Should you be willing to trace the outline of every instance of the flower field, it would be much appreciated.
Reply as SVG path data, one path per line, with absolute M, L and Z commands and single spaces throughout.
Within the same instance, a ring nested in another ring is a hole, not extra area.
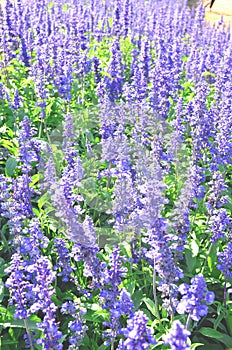
M 128 350 L 163 349 L 184 350 L 191 349 L 220 350 L 232 348 L 232 222 L 231 218 L 232 198 L 232 42 L 231 35 L 222 20 L 213 28 L 204 22 L 204 9 L 202 5 L 190 9 L 185 1 L 159 0 L 37 0 L 12 2 L 8 0 L 1 4 L 0 19 L 0 224 L 1 231 L 0 260 L 0 350 L 44 350 Z

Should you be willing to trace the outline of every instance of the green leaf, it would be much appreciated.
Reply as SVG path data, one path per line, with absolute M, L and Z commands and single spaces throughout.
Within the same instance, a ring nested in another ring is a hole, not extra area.
M 190 349 L 193 350 L 194 350 L 198 347 L 200 346 L 204 346 L 204 344 L 202 343 L 194 343 L 193 345 L 192 343 Z
M 157 313 L 156 308 L 154 301 L 150 300 L 152 299 L 147 298 L 143 298 L 142 300 L 146 305 L 148 309 L 152 314 L 153 315 L 157 317 Z
M 12 177 L 13 175 L 17 165 L 17 161 L 15 157 L 9 157 L 6 162 L 5 167 L 5 175 L 8 177 Z
M 2 326 L 4 328 L 25 328 L 25 325 L 24 320 L 17 319 L 13 319 L 11 320 L 7 320 L 4 322 L 0 322 L 0 326 Z M 38 317 L 38 319 L 37 321 L 33 320 L 27 320 L 28 326 L 30 330 L 37 330 L 38 328 L 37 323 L 41 321 Z
M 50 197 L 48 193 L 45 193 L 38 201 L 38 208 L 41 210 L 45 203 L 49 203 L 49 199 Z
M 211 273 L 213 271 L 215 267 L 215 263 L 217 260 L 217 253 L 216 255 L 217 250 L 217 246 L 214 244 L 211 249 L 210 253 L 207 258 L 208 267 L 209 267 Z
M 199 247 L 196 241 L 194 240 L 193 239 L 190 243 L 190 245 L 192 253 L 192 257 L 196 257 L 198 255 L 199 251 Z
M 143 292 L 140 290 L 138 290 L 134 292 L 132 296 L 132 298 L 134 302 L 135 310 L 138 310 L 140 306 L 142 303 Z
M 30 187 L 33 187 L 37 182 L 38 184 L 38 181 L 42 178 L 40 174 L 36 174 L 32 176 L 32 181 L 30 183 Z
M 193 273 L 195 269 L 197 261 L 196 257 L 194 256 L 193 255 L 192 251 L 188 249 L 186 249 L 185 254 L 185 258 L 187 266 L 188 271 L 191 273 Z
M 224 333 L 222 333 L 216 330 L 211 328 L 204 327 L 200 329 L 199 332 L 200 333 L 205 336 L 210 338 L 217 339 L 221 342 L 228 348 L 232 347 L 232 337 L 231 337 Z
M 216 330 L 211 328 L 204 327 L 200 329 L 199 332 L 200 333 L 205 336 L 208 337 L 216 339 L 222 339 L 224 336 L 224 334 Z
M 227 315 L 226 320 L 227 326 L 230 332 L 230 335 L 232 335 L 232 315 L 230 314 L 231 315 Z
M 0 145 L 5 148 L 6 148 L 11 152 L 15 154 L 16 154 L 17 150 L 17 148 L 15 144 L 11 139 L 11 141 L 4 139 L 0 139 Z
M 4 297 L 4 284 L 2 280 L 0 280 L 0 301 L 1 303 Z

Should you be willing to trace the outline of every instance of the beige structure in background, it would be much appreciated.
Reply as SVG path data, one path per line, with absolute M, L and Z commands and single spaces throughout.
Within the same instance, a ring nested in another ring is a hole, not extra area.
M 206 7 L 206 14 L 205 19 L 211 23 L 213 24 L 214 23 L 219 21 L 222 15 L 223 15 L 224 23 L 225 21 L 226 25 L 230 25 L 232 31 L 232 0 L 215 0 L 215 1 L 210 11 L 209 6 Z M 203 3 L 206 4 L 210 2 L 209 0 L 204 0 Z

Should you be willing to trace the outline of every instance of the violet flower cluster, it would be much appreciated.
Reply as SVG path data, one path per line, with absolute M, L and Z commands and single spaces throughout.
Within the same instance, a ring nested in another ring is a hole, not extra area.
M 187 344 L 187 340 L 191 333 L 184 327 L 179 320 L 175 321 L 174 321 L 170 330 L 169 334 L 163 336 L 164 343 L 165 345 L 169 345 L 171 350 L 190 350 L 190 346 Z
M 148 326 L 147 328 L 148 317 L 141 311 L 136 311 L 132 317 L 128 319 L 127 323 L 127 327 L 123 329 L 121 331 L 124 335 L 126 339 L 124 340 L 120 340 L 118 348 L 118 350 L 134 350 L 132 349 L 144 350 L 149 349 L 151 344 L 156 344 L 156 341 L 152 334 L 151 330 Z
M 7 187 L 8 197 L 3 205 L 4 215 L 8 220 L 8 224 L 11 234 L 16 235 L 20 234 L 23 227 L 23 223 L 26 218 L 30 219 L 33 215 L 31 200 L 35 194 L 35 192 L 30 185 L 33 166 L 37 167 L 40 160 L 40 143 L 34 139 L 35 132 L 33 128 L 32 124 L 26 115 L 20 125 L 19 135 L 18 139 L 19 143 L 18 162 L 18 167 L 22 174 L 17 177 L 17 179 L 10 179 Z
M 115 248 L 112 253 L 110 257 L 110 261 L 109 268 L 105 270 L 105 274 L 104 289 L 100 292 L 100 296 L 103 301 L 103 309 L 109 310 L 110 317 L 109 321 L 104 322 L 104 324 L 108 329 L 103 333 L 104 337 L 109 339 L 104 343 L 107 344 L 114 343 L 115 339 L 121 332 L 120 317 L 123 315 L 132 315 L 134 306 L 133 302 L 130 295 L 125 288 L 119 288 L 122 279 L 125 275 L 127 270 L 126 268 L 122 267 L 123 258 L 119 254 L 119 249 Z
M 80 308 L 76 302 L 69 301 L 67 302 L 66 302 L 62 305 L 61 312 L 66 315 L 71 315 L 73 319 L 73 320 L 69 322 L 69 328 L 71 333 L 71 337 L 69 339 L 69 350 L 74 350 L 78 348 L 82 341 L 84 336 L 87 329 L 87 328 L 84 324 L 82 317 L 86 312 L 86 310 L 82 308 Z
M 217 254 L 218 258 L 218 263 L 217 267 L 223 274 L 226 279 L 229 277 L 230 279 L 232 276 L 232 265 L 231 261 L 232 253 L 232 245 L 231 241 L 227 241 L 226 245 L 223 250 L 224 251 L 220 252 Z
M 213 292 L 207 290 L 206 282 L 202 275 L 197 275 L 191 279 L 191 285 L 184 283 L 179 286 L 179 293 L 183 296 L 177 305 L 176 310 L 179 314 L 188 314 L 189 318 L 195 321 L 199 321 L 203 316 L 207 315 L 208 311 L 208 305 L 213 304 L 215 296 Z

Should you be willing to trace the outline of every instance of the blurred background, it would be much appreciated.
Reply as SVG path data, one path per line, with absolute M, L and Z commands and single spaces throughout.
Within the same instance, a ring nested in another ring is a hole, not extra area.
M 211 9 L 209 7 L 210 0 L 203 0 L 203 3 L 206 7 L 206 20 L 210 22 L 212 24 L 216 23 L 221 20 L 220 19 L 223 14 L 223 19 L 225 24 L 228 26 L 230 25 L 232 27 L 231 23 L 232 21 L 232 0 L 215 0 L 215 1 Z M 194 0 L 188 0 L 189 7 L 190 6 L 196 6 L 199 2 L 200 1 Z

